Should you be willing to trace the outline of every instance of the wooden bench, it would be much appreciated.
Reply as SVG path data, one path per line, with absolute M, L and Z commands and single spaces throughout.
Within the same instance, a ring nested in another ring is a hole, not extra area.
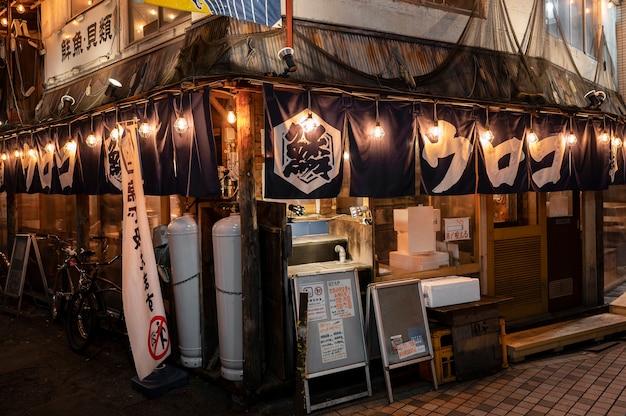
M 621 332 L 626 331 L 626 316 L 609 313 L 604 313 L 540 327 L 508 334 L 504 338 L 508 357 L 510 362 L 519 362 L 524 360 L 526 356 L 550 350 L 556 352 L 563 350 L 566 346 L 589 340 L 602 341 L 606 336 Z

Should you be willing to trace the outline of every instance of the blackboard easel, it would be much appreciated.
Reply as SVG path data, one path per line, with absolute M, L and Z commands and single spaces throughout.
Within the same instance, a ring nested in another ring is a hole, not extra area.
M 43 291 L 48 305 L 50 304 L 49 299 L 48 287 L 40 254 L 36 241 L 33 235 L 29 234 L 17 234 L 14 243 L 5 288 L 4 307 L 5 311 L 8 297 L 18 298 L 16 317 L 19 315 L 21 308 L 21 303 L 28 264 L 30 255 L 31 247 L 34 251 L 37 262 L 42 284 Z
M 297 327 L 300 300 L 299 293 L 308 293 L 306 324 L 306 352 L 304 374 L 304 386 L 307 413 L 333 405 L 363 397 L 371 396 L 372 392 L 365 342 L 361 301 L 357 271 L 353 269 L 343 271 L 303 274 L 291 276 L 295 309 L 294 313 Z M 326 376 L 359 368 L 364 368 L 367 391 L 363 391 L 315 404 L 311 404 L 311 397 L 309 389 L 309 379 Z
M 376 324 L 375 328 L 378 334 L 378 338 L 389 402 L 393 403 L 393 395 L 390 376 L 390 370 L 430 360 L 434 389 L 438 388 L 429 327 L 422 292 L 421 284 L 419 279 L 402 280 L 368 284 L 367 293 L 366 328 L 370 331 L 367 340 L 371 341 L 373 329 L 372 322 L 372 310 Z

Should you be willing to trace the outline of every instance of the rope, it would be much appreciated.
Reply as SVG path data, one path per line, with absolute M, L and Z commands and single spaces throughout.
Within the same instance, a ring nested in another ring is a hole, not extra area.
M 241 292 L 234 292 L 226 291 L 221 289 L 216 286 L 215 285 L 215 289 L 220 292 L 225 294 L 232 295 L 243 295 L 243 293 Z
M 200 275 L 199 274 L 198 272 L 197 274 L 193 275 L 186 279 L 179 282 L 174 283 L 173 285 L 175 286 L 180 285 L 192 280 Z

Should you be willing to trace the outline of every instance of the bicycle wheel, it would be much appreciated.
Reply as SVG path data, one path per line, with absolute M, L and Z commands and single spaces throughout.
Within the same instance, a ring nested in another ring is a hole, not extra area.
M 53 321 L 58 321 L 64 314 L 66 307 L 66 303 L 73 292 L 73 286 L 70 278 L 68 269 L 64 267 L 56 272 L 51 300 L 51 316 Z
M 66 324 L 66 334 L 70 348 L 75 352 L 80 352 L 86 349 L 92 341 L 97 325 L 97 302 L 93 293 L 82 291 L 77 291 L 70 299 Z

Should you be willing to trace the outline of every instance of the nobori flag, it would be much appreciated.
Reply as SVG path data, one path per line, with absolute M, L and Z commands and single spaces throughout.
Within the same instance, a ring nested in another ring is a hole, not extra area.
M 281 21 L 280 4 L 280 0 L 133 0 L 137 3 L 144 3 L 179 10 L 209 14 L 227 16 L 242 20 L 250 21 L 269 26 L 275 26 Z
M 139 379 L 143 379 L 152 373 L 157 366 L 170 354 L 170 336 L 167 324 L 147 214 L 139 156 L 137 149 L 136 129 L 130 127 L 121 142 L 123 211 L 122 268 L 122 290 L 125 319 L 136 369 Z

